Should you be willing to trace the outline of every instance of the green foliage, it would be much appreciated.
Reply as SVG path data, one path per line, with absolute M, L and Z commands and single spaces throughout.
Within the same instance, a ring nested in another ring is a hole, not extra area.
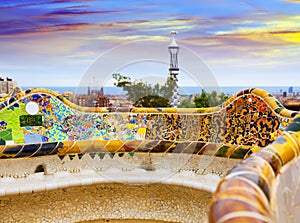
M 222 103 L 229 99 L 229 96 L 227 95 L 223 92 L 219 95 L 220 102 Z
M 168 77 L 166 83 L 164 85 L 160 86 L 158 94 L 159 95 L 165 98 L 170 101 L 173 95 L 173 91 L 176 85 L 176 83 L 175 79 L 174 79 L 170 77 Z
M 173 90 L 176 85 L 176 82 L 173 78 L 169 77 L 166 82 L 162 86 L 158 83 L 153 86 L 143 82 L 139 81 L 132 81 L 130 77 L 116 73 L 112 75 L 115 80 L 114 86 L 123 88 L 123 90 L 127 92 L 128 100 L 132 101 L 135 106 L 152 107 L 170 107 L 170 101 L 173 94 Z M 182 100 L 178 106 L 180 108 L 190 108 L 194 107 L 201 108 L 217 106 L 221 104 L 229 98 L 222 92 L 219 96 L 215 90 L 210 93 L 203 91 L 200 96 L 194 98 L 194 104 L 190 102 L 186 99 Z
M 194 100 L 195 105 L 197 108 L 206 107 L 212 107 L 220 105 L 229 98 L 223 91 L 219 96 L 215 90 L 214 89 L 211 93 L 206 93 L 204 90 L 199 97 L 195 97 Z
M 170 107 L 169 101 L 163 97 L 156 95 L 148 95 L 150 96 L 146 96 L 140 99 L 134 103 L 134 106 L 139 107 Z
M 195 97 L 194 100 L 195 105 L 198 109 L 199 108 L 209 107 L 209 104 L 207 94 L 206 95 L 205 91 L 202 91 L 201 95 L 199 97 Z
M 192 103 L 187 99 L 183 99 L 178 106 L 178 108 L 194 108 L 195 106 L 196 105 Z
M 124 76 L 118 73 L 114 74 L 113 73 L 113 77 L 116 81 L 114 84 L 115 86 L 124 88 L 122 89 L 127 92 L 128 100 L 129 100 L 133 102 L 137 102 L 141 99 L 147 96 L 151 96 L 150 98 L 154 96 L 158 96 L 164 98 L 165 98 L 168 103 L 168 107 L 170 107 L 169 102 L 172 97 L 173 93 L 173 90 L 176 85 L 176 81 L 172 78 L 169 77 L 164 85 L 156 84 L 152 87 L 152 86 L 146 83 L 138 81 L 131 81 L 131 77 Z M 149 107 L 161 107 L 159 106 L 155 106 L 155 104 L 152 99 L 153 105 Z M 166 106 L 167 104 L 162 103 Z
M 113 77 L 117 82 L 114 83 L 114 85 L 118 87 L 122 87 L 126 86 L 131 85 L 131 78 L 126 76 L 121 75 L 118 73 L 119 74 L 115 73 L 112 75 Z

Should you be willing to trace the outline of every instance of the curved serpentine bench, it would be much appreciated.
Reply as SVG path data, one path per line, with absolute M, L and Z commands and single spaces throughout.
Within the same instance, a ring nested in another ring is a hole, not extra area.
M 175 148 L 178 143 L 196 141 L 206 143 L 212 143 L 228 145 L 232 150 L 232 145 L 236 146 L 263 147 L 272 142 L 275 138 L 297 113 L 287 110 L 274 98 L 265 91 L 258 89 L 248 89 L 237 94 L 224 103 L 222 107 L 191 109 L 163 108 L 158 109 L 152 108 L 132 108 L 125 111 L 121 108 L 113 113 L 104 108 L 82 108 L 72 103 L 57 93 L 44 89 L 33 89 L 25 91 L 18 89 L 7 98 L 1 100 L 0 107 L 0 144 L 4 146 L 0 151 L 0 158 L 8 158 L 29 157 L 47 155 L 85 152 L 85 149 L 79 149 L 74 144 L 85 144 L 80 141 L 93 141 L 93 145 L 103 147 L 110 152 L 133 152 L 141 141 L 149 141 L 152 146 L 137 150 L 140 152 L 153 150 L 154 145 L 163 141 L 169 141 L 161 144 L 165 145 L 156 147 L 155 152 L 166 152 L 181 151 L 184 146 L 177 150 Z M 35 102 L 39 108 L 36 114 L 28 114 L 25 107 L 30 102 Z M 230 153 L 227 149 L 222 148 L 223 153 Z
M 274 142 L 249 157 L 234 168 L 230 172 L 219 184 L 210 206 L 209 215 L 209 222 L 223 223 L 232 222 L 230 223 L 241 222 L 249 223 L 258 222 L 264 223 L 279 222 L 296 222 L 299 217 L 300 192 L 299 169 L 300 137 L 300 115 L 297 115 L 293 121 Z
M 225 177 L 219 187 L 211 205 L 209 217 L 210 222 L 228 222 L 237 218 L 237 214 L 245 214 L 245 218 L 252 216 L 257 220 L 270 221 L 271 217 L 269 200 L 271 196 L 270 187 L 270 180 L 274 178 L 279 165 L 283 165 L 293 157 L 289 152 L 284 152 L 285 148 L 291 149 L 295 140 L 290 134 L 283 130 L 295 117 L 297 113 L 286 109 L 274 98 L 264 90 L 258 89 L 247 89 L 233 96 L 220 107 L 187 109 L 167 108 L 117 108 L 114 112 L 104 108 L 85 108 L 75 105 L 56 92 L 44 89 L 32 89 L 24 91 L 16 88 L 8 97 L 0 98 L 0 176 L 6 178 L 14 177 L 29 178 L 36 172 L 43 172 L 47 175 L 56 177 L 63 181 L 59 174 L 67 171 L 73 174 L 71 180 L 62 185 L 56 184 L 48 187 L 54 189 L 94 184 L 83 176 L 75 174 L 83 173 L 92 167 L 85 162 L 93 163 L 92 170 L 103 172 L 113 167 L 125 171 L 126 176 L 132 179 L 131 183 L 143 184 L 150 179 L 143 179 L 146 172 L 134 179 L 126 174 L 127 169 L 133 170 L 137 167 L 146 170 L 151 176 L 151 171 L 167 170 L 173 174 L 188 171 L 190 175 L 198 178 L 189 177 L 184 182 L 185 176 L 179 176 L 171 177 L 162 183 L 168 185 L 179 185 L 196 189 L 213 192 L 214 186 L 208 188 L 193 180 L 200 180 L 199 176 L 212 174 L 223 177 L 228 170 L 232 169 L 232 173 Z M 7 188 L 0 192 L 0 196 L 4 196 L 42 191 L 47 189 L 47 185 L 35 186 L 28 188 L 24 185 L 17 188 L 17 192 L 11 188 Z M 253 187 L 253 197 L 260 197 L 256 200 L 265 211 L 261 212 L 255 210 L 250 213 L 248 208 L 256 204 L 247 200 L 241 190 L 248 187 Z M 29 103 L 36 105 L 38 108 L 35 114 L 30 113 L 26 107 Z M 107 181 L 97 176 L 89 176 L 96 185 Z M 276 145 L 284 139 L 288 139 L 288 143 L 283 149 Z M 237 202 L 238 212 L 230 205 L 233 201 Z M 182 193 L 176 188 L 168 188 L 175 193 Z M 237 178 L 239 186 L 231 188 Z M 244 159 L 240 166 L 232 168 Z M 112 186 L 112 190 L 119 190 L 117 186 Z M 179 220 L 174 215 L 171 221 Z M 293 129 L 294 122 L 287 127 Z M 255 175 L 259 171 L 267 171 L 259 173 L 259 178 Z M 126 179 L 119 182 L 129 182 L 127 177 Z M 253 184 L 258 183 L 262 190 Z M 197 194 L 194 190 L 189 194 Z M 279 148 L 276 154 L 274 148 Z M 73 180 L 81 178 L 79 182 Z M 59 192 L 63 196 L 64 191 Z M 118 174 L 120 180 L 122 175 Z

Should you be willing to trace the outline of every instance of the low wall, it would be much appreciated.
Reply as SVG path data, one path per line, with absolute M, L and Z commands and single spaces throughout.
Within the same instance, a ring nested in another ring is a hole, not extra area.
M 102 172 L 112 168 L 126 171 L 130 171 L 136 169 L 142 169 L 151 171 L 158 170 L 168 170 L 172 172 L 190 171 L 199 174 L 203 175 L 212 173 L 221 176 L 226 175 L 229 170 L 239 163 L 242 159 L 229 159 L 226 157 L 219 157 L 208 155 L 180 154 L 143 153 L 136 153 L 132 156 L 127 153 L 122 153 L 122 158 L 116 153 L 113 158 L 108 152 L 102 159 L 97 156 L 93 158 L 87 154 L 80 158 L 76 155 L 68 155 L 61 159 L 60 157 L 56 155 L 39 157 L 12 159 L 1 160 L 0 165 L 0 177 L 7 177 L 22 178 L 41 171 L 48 175 L 65 171 L 72 173 L 87 170 L 93 170 L 98 172 Z

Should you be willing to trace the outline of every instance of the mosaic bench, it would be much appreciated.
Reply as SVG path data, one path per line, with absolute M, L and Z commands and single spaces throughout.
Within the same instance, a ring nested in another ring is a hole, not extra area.
M 24 91 L 17 89 L 7 98 L 2 98 L 0 105 L 0 158 L 10 158 L 29 157 L 58 154 L 63 155 L 70 153 L 103 152 L 181 152 L 201 154 L 202 148 L 214 151 L 210 153 L 220 156 L 231 156 L 237 158 L 242 158 L 249 152 L 250 148 L 266 146 L 274 140 L 297 113 L 287 110 L 274 98 L 265 91 L 258 89 L 248 89 L 233 96 L 220 107 L 193 109 L 161 108 L 132 108 L 125 111 L 121 108 L 113 113 L 104 108 L 83 108 L 73 104 L 57 93 L 44 89 L 33 89 Z M 194 152 L 187 146 L 190 142 L 194 142 Z M 92 141 L 92 146 L 83 146 L 88 143 Z M 210 142 L 210 146 L 205 145 Z
M 139 167 L 147 170 L 168 168 L 169 163 L 159 164 L 154 164 L 149 161 L 167 155 L 178 156 L 172 170 L 176 172 L 184 170 L 188 170 L 203 175 L 211 172 L 224 177 L 226 171 L 232 169 L 232 173 L 225 177 L 219 186 L 210 207 L 209 222 L 225 222 L 237 219 L 236 216 L 245 213 L 245 220 L 249 214 L 257 219 L 269 221 L 272 215 L 267 210 L 270 206 L 270 193 L 264 189 L 270 189 L 270 182 L 265 183 L 266 177 L 255 178 L 249 185 L 258 184 L 254 187 L 260 197 L 257 202 L 263 201 L 264 213 L 254 211 L 250 214 L 247 208 L 256 204 L 245 199 L 245 208 L 240 212 L 235 212 L 234 205 L 230 209 L 224 200 L 235 201 L 240 199 L 240 191 L 231 190 L 228 185 L 239 176 L 245 174 L 244 178 L 252 178 L 247 175 L 250 171 L 250 176 L 268 174 L 264 170 L 278 161 L 282 166 L 296 155 L 284 151 L 293 149 L 294 142 L 300 139 L 289 140 L 287 145 L 279 147 L 279 152 L 274 153 L 274 148 L 288 137 L 285 128 L 293 128 L 298 119 L 297 112 L 287 110 L 278 101 L 265 91 L 260 89 L 247 89 L 233 96 L 219 107 L 187 109 L 167 108 L 118 108 L 112 112 L 105 108 L 86 108 L 80 107 L 70 102 L 58 93 L 44 89 L 32 89 L 24 91 L 16 88 L 8 97 L 0 98 L 0 177 L 26 177 L 41 170 L 47 175 L 62 171 L 77 172 L 87 168 L 78 161 L 86 159 L 106 162 L 108 166 L 114 166 L 125 169 L 128 164 L 139 162 Z M 188 155 L 193 158 L 187 158 L 185 164 L 179 165 L 180 158 Z M 102 171 L 103 166 L 94 165 L 95 171 Z M 126 159 L 125 165 L 114 162 Z M 235 168 L 232 168 L 242 160 L 246 160 Z M 249 189 L 244 185 L 237 189 Z M 223 171 L 218 173 L 216 165 Z M 46 165 L 52 162 L 51 168 Z M 206 166 L 204 161 L 210 161 Z M 144 156 L 150 157 L 146 161 Z M 17 166 L 20 162 L 24 166 Z M 277 158 L 283 156 L 284 160 Z
M 275 141 L 254 154 L 231 170 L 229 174 L 220 182 L 211 203 L 209 213 L 209 222 L 229 222 L 233 223 L 238 222 L 259 222 L 263 223 L 272 222 L 299 222 L 300 198 L 300 162 L 299 158 L 300 148 L 300 115 L 297 115 L 293 121 Z

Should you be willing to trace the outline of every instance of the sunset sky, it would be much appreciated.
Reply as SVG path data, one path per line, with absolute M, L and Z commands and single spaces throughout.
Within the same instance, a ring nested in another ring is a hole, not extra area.
M 5 1 L 1 0 L 0 9 L 0 76 L 13 78 L 22 86 L 77 86 L 84 77 L 85 73 L 94 62 L 101 59 L 108 52 L 114 51 L 114 59 L 124 58 L 129 53 L 139 54 L 143 49 L 140 45 L 132 44 L 118 53 L 118 46 L 141 40 L 148 41 L 153 44 L 157 42 L 168 62 L 167 46 L 170 41 L 170 30 L 178 30 L 177 41 L 180 47 L 193 51 L 209 69 L 220 86 L 300 86 L 300 0 L 196 0 L 174 1 L 164 0 L 150 1 L 132 0 L 120 1 L 66 0 L 25 0 Z M 134 72 L 136 76 L 150 75 L 167 75 L 167 67 L 160 65 L 154 66 L 139 64 L 119 71 L 125 74 Z M 192 81 L 182 77 L 179 84 L 186 85 L 193 85 Z M 188 60 L 179 60 L 180 66 L 183 70 Z M 151 51 L 151 59 L 156 60 L 156 53 Z M 107 66 L 112 66 L 108 60 L 102 62 Z

